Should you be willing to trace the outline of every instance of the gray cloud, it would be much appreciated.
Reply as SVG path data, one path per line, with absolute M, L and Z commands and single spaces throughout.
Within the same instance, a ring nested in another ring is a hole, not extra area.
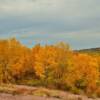
M 76 48 L 81 48 L 86 46 L 86 47 L 99 44 L 100 36 L 100 1 L 98 0 L 8 0 L 0 0 L 0 38 L 5 38 L 12 37 L 14 36 L 23 41 L 33 39 L 33 40 L 46 41 L 56 42 L 57 41 L 67 41 L 72 44 L 73 47 Z M 32 32 L 36 33 L 34 34 L 28 34 Z

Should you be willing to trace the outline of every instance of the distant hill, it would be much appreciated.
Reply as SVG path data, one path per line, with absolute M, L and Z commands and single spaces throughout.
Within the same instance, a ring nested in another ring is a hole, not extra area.
M 87 49 L 75 50 L 77 52 L 84 53 L 93 54 L 100 55 L 100 47 L 96 48 L 93 48 Z

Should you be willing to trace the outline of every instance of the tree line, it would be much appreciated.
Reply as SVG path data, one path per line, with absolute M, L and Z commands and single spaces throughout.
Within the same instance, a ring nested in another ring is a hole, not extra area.
M 77 93 L 85 93 L 89 95 L 94 95 L 100 96 L 100 55 L 92 55 L 76 52 L 70 49 L 70 47 L 68 44 L 61 42 L 53 45 L 49 45 L 41 46 L 40 44 L 36 44 L 34 47 L 30 48 L 27 47 L 23 45 L 18 41 L 14 38 L 7 40 L 0 40 L 0 84 L 6 83 L 21 84 L 32 85 L 43 86 L 51 88 L 61 89 L 64 90 L 68 90 Z

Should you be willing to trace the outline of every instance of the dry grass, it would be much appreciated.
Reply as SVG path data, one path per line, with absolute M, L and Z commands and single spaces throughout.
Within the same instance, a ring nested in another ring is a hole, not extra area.
M 3 85 L 0 85 L 0 92 L 2 93 L 11 94 L 12 96 L 17 95 L 18 96 L 22 95 L 27 96 L 28 95 L 37 97 L 46 98 L 52 98 L 52 100 L 57 100 L 55 99 L 60 100 L 100 100 L 100 99 L 90 99 L 85 96 L 76 95 L 69 93 L 57 90 L 52 90 L 41 87 L 32 87 L 20 85 L 5 84 L 1 84 Z M 45 100 L 50 100 L 48 99 L 42 99 Z M 28 99 L 26 100 L 30 100 L 32 99 Z M 0 100 L 2 100 L 1 98 Z M 41 100 L 40 98 L 39 100 Z

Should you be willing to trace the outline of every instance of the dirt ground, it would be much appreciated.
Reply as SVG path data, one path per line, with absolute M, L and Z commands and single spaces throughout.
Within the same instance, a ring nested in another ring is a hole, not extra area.
M 70 96 L 72 95 L 65 97 L 67 98 L 60 98 L 48 97 L 44 97 L 40 96 L 42 97 L 38 96 L 26 95 L 15 95 L 3 93 L 1 93 L 0 96 L 0 100 L 100 100 L 100 99 L 91 99 L 83 97 L 73 96 L 74 95 Z
M 95 99 L 89 98 L 83 95 L 79 95 L 71 94 L 72 93 L 56 90 L 52 90 L 48 89 L 41 87 L 43 88 L 39 87 L 33 87 L 20 85 L 16 85 L 12 86 L 13 85 L 9 86 L 3 86 L 3 92 L 1 91 L 2 89 L 2 85 L 0 88 L 0 100 L 100 100 L 100 99 L 95 98 L 97 99 Z M 4 88 L 5 90 L 7 92 L 4 92 Z
M 6 94 L 2 93 L 4 94 L 0 94 L 0 100 L 59 100 L 61 99 L 53 98 L 41 97 L 37 96 L 25 95 L 16 95 Z

